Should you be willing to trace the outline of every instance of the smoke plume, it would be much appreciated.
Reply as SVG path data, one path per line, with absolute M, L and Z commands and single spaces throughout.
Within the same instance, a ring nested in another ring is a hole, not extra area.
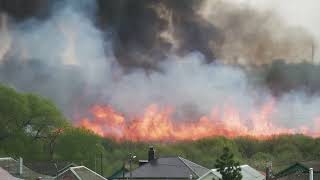
M 210 114 L 213 107 L 221 109 L 228 105 L 237 108 L 245 121 L 251 113 L 257 111 L 269 101 L 275 101 L 275 111 L 271 118 L 278 124 L 294 128 L 306 124 L 311 128 L 319 115 L 316 108 L 320 104 L 320 99 L 317 95 L 312 96 L 303 90 L 291 89 L 280 96 L 275 96 L 264 80 L 265 76 L 250 69 L 258 64 L 262 72 L 276 59 L 284 59 L 286 63 L 296 63 L 309 58 L 309 46 L 313 41 L 311 36 L 301 28 L 286 25 L 271 12 L 261 12 L 244 5 L 239 6 L 222 1 L 200 1 L 196 0 L 176 1 L 138 0 L 82 1 L 32 1 L 23 8 L 22 1 L 1 1 L 0 46 L 0 81 L 15 87 L 22 91 L 39 93 L 54 100 L 69 118 L 81 117 L 92 104 L 108 104 L 128 115 L 138 115 L 149 105 L 155 103 L 162 107 L 174 107 L 176 119 L 190 119 Z M 16 5 L 23 9 L 17 9 Z

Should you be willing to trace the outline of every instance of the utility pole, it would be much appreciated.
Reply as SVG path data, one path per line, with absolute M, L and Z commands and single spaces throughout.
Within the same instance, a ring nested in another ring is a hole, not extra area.
M 129 166 L 130 176 L 130 180 L 132 179 L 132 162 L 134 158 L 135 158 L 137 157 L 131 154 L 133 153 L 130 153 L 129 156 Z
M 103 177 L 103 156 L 102 151 L 100 155 L 102 156 L 100 156 L 101 164 L 100 162 L 101 168 L 101 174 Z
M 96 163 L 97 159 L 96 154 L 95 156 L 94 162 L 95 164 L 95 172 L 97 172 L 97 161 Z
M 99 150 L 99 146 L 100 145 L 96 144 L 96 148 L 98 149 L 98 153 L 100 151 L 100 173 L 102 177 L 103 175 L 103 154 L 102 150 L 100 150 Z M 95 169 L 96 167 L 96 155 L 95 157 Z M 96 154 L 98 154 L 97 152 Z
M 266 180 L 272 180 L 273 179 L 272 170 L 272 161 L 269 163 L 267 163 L 266 172 Z
M 132 156 L 133 158 L 132 153 L 130 153 L 129 156 L 129 167 L 130 171 L 129 169 L 130 173 L 130 180 L 132 179 Z

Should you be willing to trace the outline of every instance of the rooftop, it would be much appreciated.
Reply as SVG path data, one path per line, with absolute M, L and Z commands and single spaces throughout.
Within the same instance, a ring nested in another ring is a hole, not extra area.
M 58 176 L 58 177 L 71 176 L 72 176 L 79 180 L 107 180 L 107 179 L 95 172 L 84 166 L 78 166 L 74 167 L 71 167 L 67 169 L 63 172 L 61 172 Z
M 257 170 L 253 168 L 248 165 L 241 165 L 240 167 L 241 169 L 242 179 L 247 180 L 264 180 L 265 178 L 265 176 Z M 213 169 L 211 170 L 201 177 L 199 178 L 201 179 L 205 177 L 211 173 L 213 174 L 220 179 L 222 178 L 221 174 L 218 171 L 218 169 Z
M 193 162 L 178 156 L 179 157 L 163 157 L 152 160 L 136 169 L 132 171 L 132 175 L 133 179 L 155 179 L 160 178 L 160 179 L 164 178 L 177 179 L 189 179 L 192 174 L 192 179 L 198 178 L 203 175 L 210 170 L 206 168 Z M 130 176 L 130 172 L 129 172 L 125 174 L 125 178 L 128 178 Z
M 281 171 L 275 175 L 276 177 L 286 179 L 286 178 L 295 177 L 300 176 L 298 177 L 306 176 L 306 177 L 308 176 L 304 174 L 308 174 L 310 168 L 313 168 L 314 174 L 314 176 L 320 176 L 320 161 L 312 160 L 314 161 L 295 162 L 297 163 L 293 164 L 285 169 Z

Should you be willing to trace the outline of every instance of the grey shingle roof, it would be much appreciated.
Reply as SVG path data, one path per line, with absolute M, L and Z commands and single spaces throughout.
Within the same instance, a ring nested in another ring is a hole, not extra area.
M 193 178 L 197 178 L 201 176 L 210 170 L 208 169 L 188 160 L 181 157 L 162 157 L 151 161 L 147 163 L 132 171 L 132 177 L 135 179 L 164 179 L 162 178 L 169 179 L 189 179 L 189 178 L 191 174 Z M 126 173 L 125 178 L 130 177 L 130 172 Z

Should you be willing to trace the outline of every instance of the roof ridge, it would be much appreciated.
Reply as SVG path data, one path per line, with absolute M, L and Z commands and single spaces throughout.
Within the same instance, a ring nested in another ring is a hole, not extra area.
M 194 162 L 190 160 L 186 159 L 182 157 L 181 158 L 192 163 L 197 166 L 201 167 L 202 168 L 206 168 L 204 169 L 211 170 L 209 169 L 208 168 Z M 180 157 L 180 156 L 179 155 L 179 157 Z
M 198 174 L 188 165 L 183 161 L 185 160 L 187 159 L 181 158 L 183 157 L 178 156 L 178 159 L 184 163 L 182 164 L 185 164 L 188 168 L 189 169 L 197 176 L 200 177 L 199 174 Z M 185 159 L 183 160 L 181 159 Z
M 102 179 L 106 179 L 106 178 L 99 174 L 90 169 L 85 166 L 79 166 L 75 167 L 71 167 L 73 170 L 76 169 L 84 168 L 85 169 L 98 176 L 102 178 Z M 76 172 L 75 172 L 75 173 L 79 174 Z

